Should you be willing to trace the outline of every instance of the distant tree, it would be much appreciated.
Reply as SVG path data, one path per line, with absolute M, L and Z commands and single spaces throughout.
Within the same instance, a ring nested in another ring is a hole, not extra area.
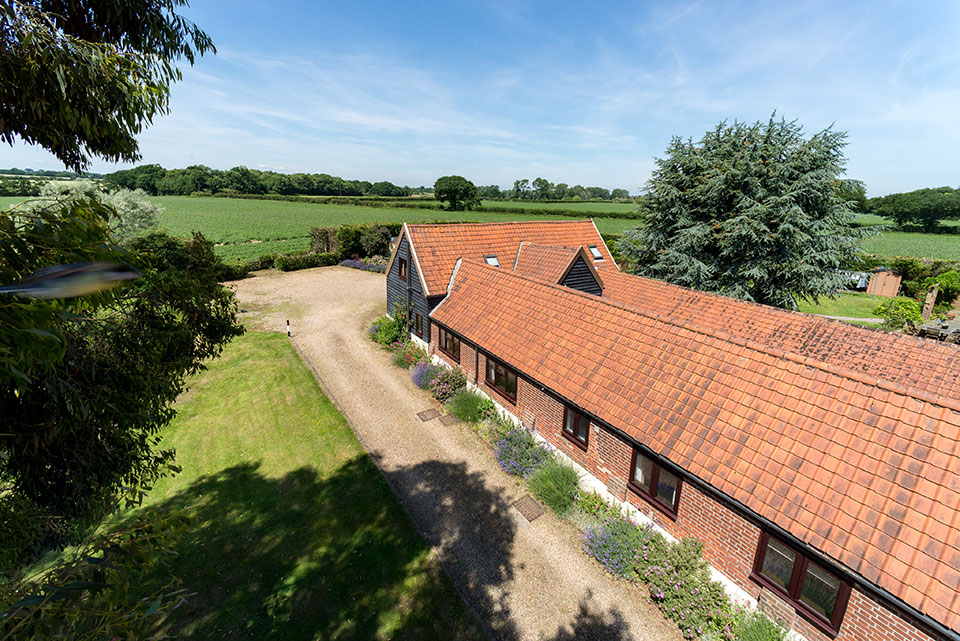
M 452 175 L 438 178 L 434 185 L 434 196 L 436 200 L 447 202 L 447 210 L 457 211 L 465 209 L 471 209 L 479 205 L 479 200 L 476 185 L 462 176 Z
M 126 240 L 142 234 L 157 227 L 159 223 L 159 214 L 163 211 L 162 207 L 148 200 L 146 193 L 141 190 L 120 189 L 107 192 L 102 189 L 99 183 L 89 180 L 74 180 L 76 181 L 47 183 L 41 190 L 40 200 L 28 202 L 25 207 L 26 212 L 51 208 L 51 201 L 65 204 L 74 201 L 96 201 L 112 210 L 113 214 L 110 218 L 109 229 L 117 239 Z
M 852 203 L 852 208 L 858 213 L 865 213 L 867 208 L 866 188 L 864 182 L 857 180 L 844 180 L 838 182 L 837 188 L 841 200 Z
M 576 185 L 569 189 L 569 196 L 574 199 L 581 200 L 585 200 L 589 198 L 587 191 L 582 185 Z
M 504 194 L 498 185 L 490 185 L 486 186 L 478 186 L 478 195 L 483 199 L 496 199 L 503 198 Z
M 71 169 L 79 171 L 89 164 L 91 154 L 109 161 L 136 161 L 139 157 L 136 135 L 156 116 L 167 112 L 171 83 L 180 79 L 180 73 L 173 63 L 182 58 L 193 64 L 196 55 L 215 50 L 209 36 L 176 12 L 187 0 L 63 1 L 39 0 L 0 0 L 0 119 L 0 139 L 11 144 L 17 139 L 45 147 Z
M 637 266 L 636 273 L 682 285 L 794 310 L 798 299 L 834 295 L 847 279 L 839 270 L 858 256 L 858 240 L 869 232 L 849 226 L 854 217 L 851 203 L 840 198 L 837 186 L 845 164 L 845 134 L 827 129 L 806 139 L 799 124 L 771 117 L 769 122 L 720 124 L 699 141 L 672 139 L 665 158 L 659 159 L 643 203 L 646 225 L 626 234 L 618 249 Z
M 522 199 L 526 198 L 530 188 L 530 181 L 527 179 L 519 179 L 514 182 L 513 193 L 513 198 L 518 199 Z
M 532 181 L 532 187 L 536 198 L 542 200 L 551 198 L 553 194 L 553 184 L 549 181 L 540 177 L 538 177 Z
M 929 232 L 936 231 L 940 225 L 940 221 L 950 219 L 960 219 L 960 191 L 947 187 L 914 190 L 911 192 L 891 194 L 886 196 L 870 199 L 867 203 L 867 212 L 892 219 L 897 226 L 915 225 Z
M 599 187 L 587 187 L 586 190 L 590 199 L 597 200 L 609 200 L 611 196 L 609 190 L 605 188 Z
M 569 185 L 565 183 L 558 183 L 554 188 L 554 197 L 558 199 L 562 199 L 568 197 Z
M 630 196 L 628 191 L 626 189 L 618 188 L 612 190 L 610 194 L 611 198 L 616 199 L 629 199 Z

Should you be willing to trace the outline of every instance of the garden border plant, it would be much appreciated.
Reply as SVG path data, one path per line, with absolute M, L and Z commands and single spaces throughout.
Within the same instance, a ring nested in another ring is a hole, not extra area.
M 460 369 L 432 363 L 427 353 L 407 340 L 396 340 L 386 346 L 395 352 L 394 363 L 412 369 L 411 381 L 423 390 L 429 388 L 434 398 L 446 404 L 450 413 L 468 422 L 483 440 L 492 446 L 501 469 L 525 480 L 533 493 L 560 517 L 575 523 L 582 533 L 582 548 L 608 571 L 633 583 L 643 583 L 649 590 L 649 602 L 656 605 L 664 617 L 673 621 L 686 639 L 702 639 L 712 641 L 783 641 L 787 633 L 764 614 L 733 603 L 722 585 L 711 578 L 710 567 L 702 553 L 702 543 L 692 538 L 685 538 L 675 543 L 669 541 L 651 524 L 639 524 L 629 516 L 627 507 L 610 504 L 599 493 L 582 491 L 578 469 L 548 443 L 539 441 L 532 432 L 497 413 L 495 404 L 479 390 L 467 387 L 467 378 Z M 370 327 L 370 335 L 374 340 L 399 326 L 402 332 L 405 315 L 396 312 L 393 318 L 383 316 Z

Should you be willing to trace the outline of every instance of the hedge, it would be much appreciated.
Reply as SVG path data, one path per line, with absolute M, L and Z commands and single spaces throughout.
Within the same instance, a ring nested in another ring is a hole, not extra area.
M 336 253 L 317 253 L 315 254 L 291 255 L 283 255 L 277 256 L 274 262 L 274 267 L 284 272 L 310 268 L 334 265 L 338 262 Z

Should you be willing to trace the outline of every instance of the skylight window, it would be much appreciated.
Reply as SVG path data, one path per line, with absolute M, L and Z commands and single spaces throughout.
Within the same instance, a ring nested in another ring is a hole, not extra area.
M 496 255 L 487 255 L 483 257 L 487 264 L 497 267 L 501 267 L 500 263 Z
M 594 260 L 604 260 L 604 258 L 598 247 L 599 246 L 591 245 L 588 248 Z

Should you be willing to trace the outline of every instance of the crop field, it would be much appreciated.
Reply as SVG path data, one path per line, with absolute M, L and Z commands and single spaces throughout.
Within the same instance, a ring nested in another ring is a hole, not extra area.
M 550 205 L 563 209 L 572 204 L 584 209 L 584 217 L 593 217 L 600 232 L 607 234 L 621 233 L 638 225 L 638 220 L 603 218 L 601 208 L 619 207 L 618 211 L 630 211 L 635 205 L 623 203 L 553 203 L 485 201 L 490 206 L 517 206 L 519 213 L 467 212 L 446 212 L 433 209 L 381 208 L 351 205 L 336 205 L 296 202 L 203 197 L 165 196 L 151 198 L 166 209 L 161 215 L 161 227 L 176 235 L 188 235 L 193 231 L 200 231 L 209 239 L 218 244 L 217 253 L 228 260 L 242 260 L 255 258 L 263 254 L 307 249 L 310 230 L 313 226 L 333 226 L 348 223 L 389 222 L 426 222 L 442 220 L 489 222 L 516 220 L 570 220 L 570 218 L 522 213 L 522 209 Z M 960 259 L 960 235 L 885 232 L 864 242 L 868 252 L 891 256 L 895 255 L 934 258 Z M 0 197 L 0 207 L 6 208 L 22 201 L 21 197 Z M 861 216 L 865 224 L 876 224 L 884 219 L 874 216 Z
M 885 232 L 877 237 L 864 240 L 864 249 L 871 253 L 889 256 L 908 256 L 945 259 L 960 260 L 960 235 L 944 234 L 933 234 L 894 232 Z

